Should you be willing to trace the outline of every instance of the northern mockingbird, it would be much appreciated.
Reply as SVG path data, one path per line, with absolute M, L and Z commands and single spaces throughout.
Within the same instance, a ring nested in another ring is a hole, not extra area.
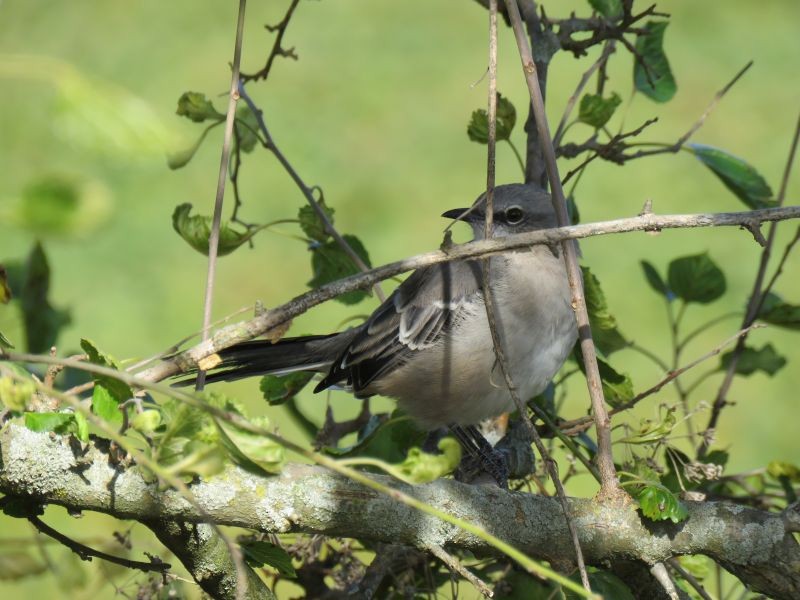
M 515 409 L 495 354 L 484 302 L 481 259 L 448 262 L 421 268 L 408 277 L 362 325 L 331 335 L 285 338 L 276 343 L 258 340 L 238 344 L 220 352 L 221 365 L 207 375 L 206 382 L 227 381 L 258 375 L 314 370 L 324 375 L 314 392 L 336 386 L 353 392 L 359 399 L 378 394 L 396 399 L 400 407 L 428 429 L 454 425 L 467 426 Z M 529 249 L 490 257 L 489 273 L 498 329 L 513 380 L 525 401 L 541 392 L 562 365 L 576 341 L 577 332 L 565 266 L 557 250 L 539 244 Z M 526 184 L 499 185 L 494 191 L 493 214 L 496 237 L 554 227 L 557 223 L 549 194 Z M 472 226 L 475 240 L 484 238 L 485 198 L 482 194 L 471 208 L 446 211 L 442 216 L 465 221 Z

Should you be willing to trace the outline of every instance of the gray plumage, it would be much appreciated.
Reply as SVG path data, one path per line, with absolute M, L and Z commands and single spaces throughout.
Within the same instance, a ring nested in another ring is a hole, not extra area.
M 310 370 L 326 373 L 315 392 L 333 385 L 350 390 L 360 398 L 378 394 L 391 397 L 424 427 L 433 428 L 450 424 L 469 425 L 515 409 L 495 357 L 486 314 L 480 259 L 437 264 L 417 270 L 360 326 L 334 335 L 285 339 L 274 345 L 264 341 L 247 342 L 221 352 L 223 362 L 220 371 L 211 373 L 206 381 L 229 380 L 260 374 Z M 497 317 L 497 326 L 509 363 L 511 374 L 522 398 L 527 399 L 541 392 L 563 363 L 575 343 L 577 333 L 565 267 L 559 253 L 545 246 L 536 246 L 528 251 L 512 252 L 490 258 L 490 281 Z M 556 220 L 550 196 L 525 184 L 497 186 L 494 197 L 495 237 L 556 226 Z M 473 227 L 475 239 L 484 238 L 485 199 L 482 195 L 463 219 Z M 452 219 L 462 215 L 466 209 L 457 209 L 444 214 Z

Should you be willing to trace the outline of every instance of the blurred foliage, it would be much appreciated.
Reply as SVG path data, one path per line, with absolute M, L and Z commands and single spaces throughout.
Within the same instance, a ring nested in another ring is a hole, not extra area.
M 227 87 L 231 6 L 214 5 L 188 19 L 184 9 L 150 0 L 124 9 L 97 2 L 60 6 L 6 2 L 0 8 L 0 80 L 14 83 L 0 99 L 0 157 L 6 174 L 0 188 L 0 344 L 43 353 L 56 343 L 64 356 L 77 348 L 82 337 L 100 340 L 118 356 L 151 355 L 198 328 L 205 262 L 185 245 L 206 253 L 223 115 L 212 104 Z M 483 148 L 464 142 L 464 122 L 470 139 L 484 144 L 488 127 L 484 105 L 483 87 L 468 91 L 485 64 L 485 11 L 479 6 L 398 5 L 385 0 L 371 3 L 301 3 L 290 34 L 301 60 L 276 62 L 267 93 L 254 84 L 252 91 L 292 160 L 327 191 L 326 215 L 348 232 L 346 239 L 368 265 L 437 247 L 442 225 L 433 216 L 475 198 L 485 183 Z M 738 1 L 725 11 L 683 0 L 669 4 L 673 24 L 665 47 L 665 22 L 650 22 L 635 44 L 645 62 L 613 57 L 605 92 L 583 94 L 576 119 L 601 132 L 658 115 L 661 122 L 647 133 L 665 144 L 684 132 L 740 63 L 755 57 L 758 71 L 738 84 L 694 138 L 705 142 L 687 148 L 709 171 L 695 167 L 680 156 L 665 155 L 619 169 L 596 161 L 578 180 L 581 212 L 586 222 L 636 213 L 645 197 L 653 197 L 657 212 L 697 212 L 771 206 L 782 165 L 796 86 L 795 65 L 784 57 L 800 55 L 800 44 L 792 28 L 800 15 L 790 0 L 766 8 Z M 799 358 L 793 330 L 800 328 L 800 278 L 794 261 L 760 310 L 761 321 L 777 326 L 756 334 L 737 365 L 736 406 L 725 413 L 713 451 L 694 462 L 673 404 L 652 415 L 655 399 L 629 418 L 649 414 L 616 438 L 629 449 L 634 490 L 645 517 L 678 521 L 684 515 L 678 495 L 688 488 L 735 496 L 742 491 L 716 472 L 762 469 L 745 482 L 754 490 L 791 499 L 798 471 L 790 459 L 796 452 L 791 398 L 799 383 L 796 369 L 778 369 Z M 645 358 L 625 350 L 635 343 L 666 357 L 672 352 L 668 325 L 684 336 L 725 311 L 740 311 L 752 282 L 758 249 L 742 233 L 702 231 L 645 237 L 641 234 L 583 241 L 586 287 L 599 347 L 616 363 L 601 362 L 604 391 L 614 406 L 664 375 Z M 258 297 L 271 307 L 302 291 L 358 271 L 269 154 L 258 151 L 258 119 L 243 103 L 237 112 L 235 144 L 246 154 L 238 192 L 245 212 L 257 222 L 284 222 L 253 241 L 256 228 L 231 219 L 223 230 L 222 252 L 240 249 L 219 274 L 215 312 L 225 315 Z M 226 460 L 259 471 L 276 472 L 284 460 L 283 450 L 259 437 L 214 422 L 179 403 L 144 400 L 143 411 L 130 414 L 130 433 L 170 472 L 185 478 L 217 473 Z M 87 567 L 61 548 L 55 554 L 55 578 L 35 577 L 48 568 L 38 554 L 17 547 L 0 551 L 1 592 L 51 595 L 55 585 L 68 597 L 81 593 L 109 597 L 121 574 L 101 562 Z M 248 408 L 218 394 L 208 400 L 264 426 L 279 426 L 287 436 L 319 434 L 320 398 L 311 398 L 303 375 L 261 381 L 270 409 L 248 383 L 231 385 Z M 423 437 L 406 417 L 372 418 L 329 453 L 349 457 L 367 456 L 428 471 L 426 454 L 407 451 Z M 525 147 L 516 109 L 528 104 L 509 34 L 503 31 L 497 139 Z M 33 383 L 1 377 L 0 401 L 34 429 L 70 433 L 85 441 L 89 428 L 78 412 L 25 413 Z M 548 103 L 554 121 L 588 63 L 558 57 L 549 70 Z M 130 391 L 98 376 L 90 399 L 94 413 L 119 426 Z M 278 22 L 284 6 L 256 7 L 248 17 L 246 65 L 260 65 L 268 45 L 261 25 Z M 323 332 L 353 313 L 351 306 L 331 303 L 297 319 L 296 329 Z M 289 577 L 292 559 L 279 546 L 259 540 L 243 547 L 251 564 L 268 564 Z M 504 578 L 508 597 L 550 597 L 553 588 L 513 570 Z M 585 414 L 582 382 L 566 381 L 558 387 L 559 414 Z M 703 353 L 732 333 L 730 322 L 694 337 L 692 352 Z M 593 571 L 593 588 L 624 599 L 630 592 L 607 572 Z M 144 577 L 142 586 L 156 597 L 189 593 L 179 583 Z M 118 553 L 128 552 L 113 540 L 109 521 L 95 520 L 79 527 L 84 535 L 93 531 Z M 642 291 L 647 284 L 686 317 L 679 324 L 661 317 L 662 305 Z M 622 12 L 619 0 L 588 0 L 590 6 L 610 20 Z M 500 156 L 497 182 L 519 180 L 517 164 Z M 117 362 L 86 341 L 82 348 L 95 363 L 119 369 Z M 716 391 L 715 369 L 696 389 L 693 406 Z M 363 291 L 341 298 L 368 313 L 376 302 Z M 337 419 L 359 410 L 357 402 L 334 402 Z M 24 524 L 4 517 L 4 532 L 28 535 Z M 659 103 L 628 101 L 630 87 Z M 52 519 L 67 530 L 76 526 L 61 513 Z M 572 479 L 570 493 L 587 492 L 588 485 Z M 558 9 L 587 10 L 585 0 Z M 771 398 L 767 410 L 749 398 Z M 684 556 L 680 562 L 697 576 L 697 571 Z M 658 399 L 675 401 L 668 389 Z

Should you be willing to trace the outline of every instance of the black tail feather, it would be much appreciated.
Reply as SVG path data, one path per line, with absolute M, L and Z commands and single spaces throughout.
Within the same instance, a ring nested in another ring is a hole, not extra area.
M 284 374 L 299 371 L 314 371 L 327 372 L 330 365 L 339 355 L 339 349 L 346 345 L 349 337 L 348 332 L 327 335 L 309 336 L 282 339 L 275 343 L 265 340 L 254 340 L 237 344 L 218 353 L 221 362 L 207 372 L 205 382 L 210 383 L 221 381 L 233 381 L 245 378 L 270 374 Z M 192 377 L 178 381 L 172 385 L 181 387 L 193 384 L 196 378 Z

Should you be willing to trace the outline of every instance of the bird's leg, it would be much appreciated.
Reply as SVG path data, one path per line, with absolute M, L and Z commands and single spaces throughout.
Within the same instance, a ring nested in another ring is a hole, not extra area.
M 465 453 L 456 475 L 457 479 L 464 481 L 472 481 L 482 472 L 489 474 L 501 488 L 508 489 L 508 468 L 505 454 L 494 449 L 476 426 L 467 426 L 451 425 L 450 430 L 459 442 Z

